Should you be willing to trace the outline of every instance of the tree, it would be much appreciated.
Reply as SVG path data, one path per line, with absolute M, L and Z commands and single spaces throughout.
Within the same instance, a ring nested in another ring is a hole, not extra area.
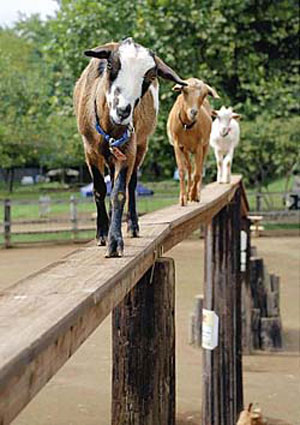
M 268 182 L 274 175 L 274 168 L 267 161 L 276 161 L 276 171 L 286 172 L 286 168 L 285 143 L 296 145 L 293 132 L 294 118 L 298 114 L 297 94 L 298 88 L 299 44 L 298 37 L 299 17 L 295 12 L 297 5 L 296 0 L 209 0 L 140 0 L 136 2 L 121 0 L 117 2 L 92 0 L 62 0 L 56 17 L 45 23 L 34 17 L 20 21 L 14 30 L 10 43 L 16 43 L 16 48 L 8 49 L 1 61 L 22 62 L 15 70 L 17 78 L 5 75 L 15 81 L 26 80 L 26 99 L 22 99 L 22 89 L 17 89 L 22 100 L 20 109 L 15 94 L 4 87 L 6 110 L 11 110 L 4 120 L 11 123 L 5 127 L 6 138 L 13 131 L 12 123 L 20 122 L 24 141 L 34 147 L 38 146 L 39 156 L 43 145 L 41 136 L 45 134 L 48 147 L 53 147 L 55 153 L 59 151 L 62 155 L 50 155 L 48 164 L 56 157 L 59 163 L 63 160 L 63 152 L 57 149 L 57 142 L 67 147 L 66 158 L 78 159 L 78 152 L 75 122 L 73 118 L 72 93 L 75 82 L 88 62 L 83 54 L 84 50 L 109 41 L 131 36 L 138 42 L 149 47 L 179 73 L 182 77 L 197 76 L 216 88 L 221 96 L 221 101 L 214 101 L 213 106 L 230 105 L 243 115 L 242 133 L 247 139 L 237 152 L 243 164 L 241 168 L 249 173 L 249 181 L 255 184 Z M 158 127 L 150 142 L 143 168 L 146 175 L 158 177 L 171 177 L 175 166 L 174 156 L 166 136 L 166 124 L 168 113 L 175 99 L 170 84 L 163 82 L 161 86 L 161 100 Z M 23 49 L 26 54 L 11 56 L 11 51 Z M 31 122 L 31 130 L 25 135 L 26 122 Z M 278 121 L 284 125 L 286 132 L 278 130 Z M 31 139 L 31 134 L 40 135 L 34 144 Z M 39 89 L 32 84 L 33 75 L 38 84 Z M 278 157 L 270 154 L 271 150 L 277 151 Z M 44 134 L 49 124 L 51 133 Z M 264 152 L 257 152 L 258 144 Z M 257 158 L 261 158 L 261 164 L 257 164 Z M 67 135 L 68 130 L 70 134 L 69 142 Z M 56 127 L 53 122 L 61 124 Z M 76 151 L 72 155 L 70 149 Z M 254 172 L 253 163 L 257 168 Z

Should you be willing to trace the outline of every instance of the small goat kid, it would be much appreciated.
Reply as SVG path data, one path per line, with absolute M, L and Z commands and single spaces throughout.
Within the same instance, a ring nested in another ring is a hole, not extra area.
M 167 131 L 170 144 L 174 146 L 175 156 L 179 172 L 180 184 L 180 197 L 179 202 L 181 206 L 185 206 L 188 200 L 199 202 L 200 198 L 200 194 L 203 166 L 209 144 L 209 137 L 212 123 L 211 114 L 211 109 L 207 97 L 209 95 L 215 98 L 219 98 L 217 92 L 211 87 L 200 80 L 195 78 L 190 78 L 184 81 L 188 84 L 184 87 L 177 84 L 172 90 L 180 92 L 170 112 L 167 124 Z M 194 154 L 195 160 L 193 180 L 192 177 L 192 167 L 190 154 Z M 188 174 L 187 189 L 187 193 L 185 179 L 186 169 Z
M 124 246 L 121 228 L 122 215 L 128 188 L 128 225 L 132 236 L 137 237 L 139 231 L 135 197 L 135 191 L 137 183 L 137 171 L 143 160 L 147 147 L 147 139 L 154 132 L 158 110 L 158 76 L 179 84 L 185 85 L 178 75 L 159 58 L 149 50 L 133 42 L 130 37 L 120 43 L 110 43 L 85 52 L 86 55 L 93 58 L 83 72 L 75 87 L 74 94 L 74 103 L 79 131 L 82 135 L 86 160 L 94 185 L 94 195 L 97 208 L 97 239 L 99 245 L 105 245 L 108 237 L 107 257 L 122 256 Z M 113 186 L 111 197 L 111 210 L 110 225 L 105 205 L 106 187 L 104 180 L 104 172 L 105 164 L 109 169 Z
M 223 105 L 219 111 L 213 110 L 212 115 L 215 119 L 212 125 L 212 129 L 210 137 L 210 145 L 213 147 L 217 164 L 217 183 L 230 183 L 231 177 L 231 169 L 235 147 L 238 145 L 240 136 L 240 127 L 238 121 L 240 115 L 233 112 L 232 108 L 226 108 Z

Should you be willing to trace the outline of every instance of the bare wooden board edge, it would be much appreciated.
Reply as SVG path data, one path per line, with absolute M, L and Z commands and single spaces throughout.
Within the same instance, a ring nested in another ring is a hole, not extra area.
M 241 176 L 233 176 L 231 185 L 219 185 L 215 183 L 208 185 L 203 193 L 201 204 L 182 209 L 175 207 L 167 208 L 157 213 L 153 213 L 141 218 L 141 228 L 147 229 L 149 241 L 145 240 L 145 244 L 141 243 L 141 250 L 137 249 L 136 255 L 120 269 L 116 268 L 116 272 L 102 285 L 93 292 L 82 297 L 74 297 L 74 305 L 71 310 L 67 310 L 64 316 L 59 318 L 41 334 L 37 334 L 35 338 L 7 361 L 3 361 L 0 343 L 0 425 L 8 425 L 34 396 L 71 356 L 103 320 L 134 286 L 147 270 L 154 264 L 155 260 L 162 250 L 166 251 L 184 239 L 202 224 L 210 221 L 233 197 L 237 189 L 242 187 Z M 73 252 L 64 258 L 64 262 L 73 261 L 76 268 L 76 261 L 80 262 L 81 256 Z M 15 294 L 25 286 L 30 278 L 27 278 L 10 288 Z M 62 267 L 62 260 L 42 271 L 52 273 L 58 267 Z M 243 187 L 241 191 L 244 204 L 242 215 L 247 210 L 248 204 Z M 80 248 L 79 251 L 89 250 L 91 256 L 98 250 L 89 244 L 84 248 Z M 39 276 L 39 272 L 31 276 L 35 278 Z M 171 218 L 167 218 L 169 210 Z M 0 314 L 1 310 L 1 295 L 0 297 Z

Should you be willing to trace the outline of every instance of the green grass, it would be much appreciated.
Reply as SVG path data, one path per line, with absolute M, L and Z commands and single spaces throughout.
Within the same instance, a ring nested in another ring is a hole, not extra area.
M 64 241 L 69 242 L 74 240 L 73 233 L 64 231 L 66 232 L 46 233 L 42 233 L 31 235 L 32 234 L 13 235 L 12 233 L 11 242 L 12 244 L 25 243 L 52 242 L 59 241 Z M 93 239 L 95 236 L 95 230 L 86 231 L 78 232 L 76 239 L 76 241 L 84 240 L 82 241 Z M 4 239 L 2 234 L 0 234 L 0 245 L 4 244 Z
M 40 220 L 40 208 L 38 204 L 40 196 L 49 196 L 52 201 L 50 205 L 50 211 L 45 218 L 50 219 L 59 219 L 70 220 L 70 197 L 73 196 L 78 200 L 77 207 L 79 221 L 81 218 L 92 219 L 92 214 L 96 212 L 96 208 L 93 199 L 85 200 L 80 194 L 79 189 L 74 190 L 66 189 L 59 183 L 49 183 L 47 184 L 39 184 L 31 186 L 16 186 L 14 193 L 10 197 L 12 200 L 12 221 Z M 148 213 L 160 209 L 178 202 L 179 188 L 179 182 L 172 180 L 166 180 L 158 182 L 145 182 L 146 186 L 154 191 L 154 196 L 148 197 L 137 197 L 137 207 L 140 214 Z M 73 237 L 70 231 L 51 234 L 23 235 L 13 235 L 12 243 L 23 242 L 29 242 L 63 240 L 70 241 Z M 272 195 L 264 194 L 262 201 L 262 206 L 263 210 L 282 210 L 284 206 L 281 195 Z M 274 224 L 264 223 L 265 229 L 298 229 L 297 224 L 278 223 Z M 285 183 L 284 179 L 279 179 L 269 185 L 269 191 L 282 191 Z M 256 206 L 255 192 L 251 190 L 247 192 L 251 210 L 255 212 Z M 79 232 L 79 238 L 86 239 L 94 237 L 94 231 L 90 231 L 86 233 Z M 3 222 L 3 218 L 4 212 L 3 203 L 0 202 L 0 222 Z M 6 198 L 8 194 L 0 188 L 0 201 Z M 3 243 L 3 238 L 0 234 L 0 244 Z M 107 208 L 109 208 L 109 200 L 107 197 Z M 55 203 L 58 199 L 61 203 Z M 51 226 L 56 226 L 52 222 Z
M 263 228 L 264 226 L 265 230 L 296 230 L 300 231 L 300 227 L 299 223 L 263 223 Z

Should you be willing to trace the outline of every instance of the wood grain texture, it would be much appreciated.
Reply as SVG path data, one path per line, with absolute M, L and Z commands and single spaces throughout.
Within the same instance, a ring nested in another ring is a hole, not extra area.
M 175 301 L 175 271 L 174 260 L 170 258 L 161 258 L 156 261 L 153 276 L 151 268 L 143 277 L 135 287 L 114 310 L 112 323 L 113 333 L 113 368 L 112 391 L 112 425 L 175 425 L 175 319 L 174 315 Z
M 162 252 L 167 250 L 185 238 L 202 223 L 206 222 L 231 200 L 241 185 L 241 176 L 233 176 L 232 183 L 227 185 L 213 183 L 203 188 L 201 203 L 182 207 L 175 205 L 142 217 L 140 221 L 141 237 L 136 239 L 125 239 L 125 254 L 124 258 L 104 259 L 104 249 L 97 247 L 92 242 L 54 264 L 23 280 L 0 294 L 0 425 L 8 425 L 14 418 L 68 359 L 105 318 L 132 289 Z
M 243 408 L 242 362 L 241 307 L 240 252 L 240 199 L 241 193 L 239 189 L 230 203 L 223 208 L 206 228 L 205 249 L 205 271 L 204 308 L 215 311 L 219 318 L 219 337 L 218 346 L 212 351 L 204 349 L 203 354 L 203 378 L 202 423 L 214 425 L 235 425 L 239 413 Z

